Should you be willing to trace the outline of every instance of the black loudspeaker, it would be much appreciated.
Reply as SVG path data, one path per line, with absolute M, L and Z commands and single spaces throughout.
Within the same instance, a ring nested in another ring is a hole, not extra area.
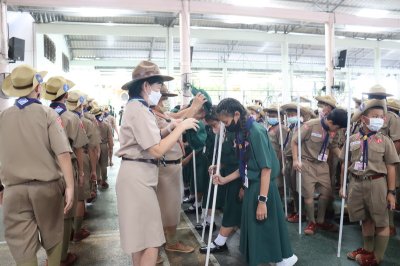
M 193 52 L 193 48 L 195 47 L 191 46 L 190 47 L 190 61 L 192 64 Z
M 25 41 L 25 40 L 14 37 L 13 37 L 9 39 L 9 47 L 8 56 L 10 60 L 19 61 L 24 61 Z
M 340 68 L 344 68 L 346 66 L 346 62 L 347 50 L 343 50 L 339 52 L 341 53 L 339 54 L 337 67 Z

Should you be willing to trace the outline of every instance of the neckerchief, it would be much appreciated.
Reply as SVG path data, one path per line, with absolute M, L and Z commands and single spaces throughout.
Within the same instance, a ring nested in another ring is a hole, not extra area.
M 323 143 L 320 150 L 319 154 L 322 154 L 322 160 L 324 159 L 325 153 L 329 143 L 329 128 L 325 123 L 324 119 L 325 118 L 321 119 L 321 124 L 323 128 L 325 131 L 325 137 L 323 141 Z
M 64 103 L 56 102 L 52 102 L 50 105 L 50 107 L 54 109 L 60 116 L 65 112 L 67 111 L 67 109 Z
M 255 121 L 252 117 L 249 117 L 246 122 L 245 126 L 247 130 L 247 136 L 242 136 L 241 132 L 237 132 L 236 135 L 236 148 L 238 149 L 239 153 L 239 170 L 240 176 L 242 183 L 245 183 L 246 173 L 247 168 L 248 158 L 246 158 L 246 153 L 249 143 L 247 140 L 249 135 L 249 131 L 252 125 Z
M 288 131 L 283 145 L 283 149 L 285 149 L 286 145 L 287 145 L 289 140 L 290 132 L 296 127 L 297 123 L 293 123 L 295 124 L 291 124 L 289 127 L 289 130 Z
M 103 123 L 103 116 L 101 115 L 99 115 L 95 117 L 97 121 L 101 123 L 102 121 Z
M 77 111 L 71 111 L 75 114 L 80 118 L 82 118 L 82 113 L 81 113 Z
M 368 164 L 368 138 L 373 135 L 377 133 L 378 132 L 370 132 L 367 134 L 364 133 L 361 127 L 359 131 L 359 132 L 361 135 L 363 142 L 362 150 L 363 152 L 362 156 L 363 170 L 365 170 L 365 169 Z
M 38 99 L 25 97 L 20 97 L 22 98 L 18 98 L 15 102 L 15 104 L 20 110 L 23 109 L 28 106 L 34 103 L 38 104 L 42 104 Z
M 143 98 L 139 97 L 133 97 L 135 98 L 131 98 L 127 101 L 130 102 L 135 100 L 140 102 L 145 106 L 147 107 L 150 112 L 154 114 L 153 111 L 148 104 Z
M 270 132 L 274 127 L 279 125 L 279 123 L 275 125 L 270 125 L 268 128 L 268 132 Z

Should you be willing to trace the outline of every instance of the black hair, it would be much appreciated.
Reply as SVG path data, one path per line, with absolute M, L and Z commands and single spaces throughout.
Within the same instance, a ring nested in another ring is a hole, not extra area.
M 56 102 L 58 102 L 64 99 L 65 96 L 66 98 L 67 93 L 63 93 L 62 95 L 51 101 Z
M 134 82 L 128 86 L 128 90 L 129 98 L 132 98 L 141 97 L 140 93 L 141 94 L 143 86 L 144 83 L 147 82 L 151 85 L 155 84 L 156 83 L 162 83 L 163 81 L 163 79 L 159 76 L 154 76 L 144 79 L 138 80 Z
M 347 126 L 347 111 L 343 110 L 345 109 L 335 108 L 331 113 L 330 112 L 326 118 L 327 120 L 331 120 L 333 124 L 338 126 L 341 128 L 346 128 Z
M 218 105 L 216 109 L 217 116 L 218 115 L 225 115 L 233 117 L 236 111 L 240 113 L 240 119 L 238 122 L 241 128 L 244 138 L 247 138 L 248 133 L 246 128 L 247 112 L 243 105 L 237 100 L 232 98 L 224 98 Z
M 217 106 L 215 105 L 213 105 L 210 110 L 211 111 L 207 113 L 205 117 L 205 120 L 208 121 L 219 121 L 218 117 L 217 116 L 216 110 Z
M 385 111 L 384 107 L 380 106 L 374 106 L 369 108 L 364 112 L 364 114 L 362 115 L 368 116 L 368 115 L 370 111 L 370 110 L 375 109 L 377 109 Z

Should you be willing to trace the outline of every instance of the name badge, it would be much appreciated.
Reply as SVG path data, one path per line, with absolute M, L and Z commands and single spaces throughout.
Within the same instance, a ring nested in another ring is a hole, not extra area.
M 360 161 L 356 161 L 358 162 L 355 162 L 354 169 L 358 171 L 364 171 L 363 164 L 364 163 Z
M 318 160 L 324 162 L 326 162 L 328 157 L 328 154 L 319 154 L 318 156 Z
M 319 138 L 322 138 L 322 134 L 316 132 L 312 132 L 311 135 L 312 136 Z
M 244 185 L 247 189 L 249 185 L 248 181 L 247 172 L 247 168 L 245 171 L 245 180 L 243 185 Z

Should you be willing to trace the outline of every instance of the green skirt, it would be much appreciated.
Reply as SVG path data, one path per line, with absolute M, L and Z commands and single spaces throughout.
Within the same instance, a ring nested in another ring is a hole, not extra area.
M 225 203 L 223 209 L 222 226 L 227 227 L 240 227 L 241 223 L 242 207 L 242 202 L 239 197 L 239 192 L 242 186 L 242 182 L 240 178 L 239 178 L 225 185 L 226 189 L 226 194 Z
M 208 169 L 209 167 L 207 156 L 201 152 L 197 152 L 199 153 L 196 153 L 196 168 L 197 192 L 199 193 L 203 193 L 207 192 L 208 185 L 209 179 Z M 193 195 L 195 191 L 194 186 L 194 184 L 193 161 L 192 161 L 186 166 L 192 168 L 192 174 L 188 176 L 190 176 L 190 191 Z
M 276 263 L 282 261 L 282 259 L 291 257 L 293 254 L 289 238 L 281 201 L 275 180 L 271 180 L 268 197 L 267 206 L 267 219 L 259 222 L 256 218 L 256 211 L 258 204 L 258 197 L 260 189 L 260 181 L 249 181 L 250 185 L 245 191 L 242 208 L 241 232 L 240 239 L 240 250 L 244 256 L 249 266 L 256 266 L 262 263 Z

